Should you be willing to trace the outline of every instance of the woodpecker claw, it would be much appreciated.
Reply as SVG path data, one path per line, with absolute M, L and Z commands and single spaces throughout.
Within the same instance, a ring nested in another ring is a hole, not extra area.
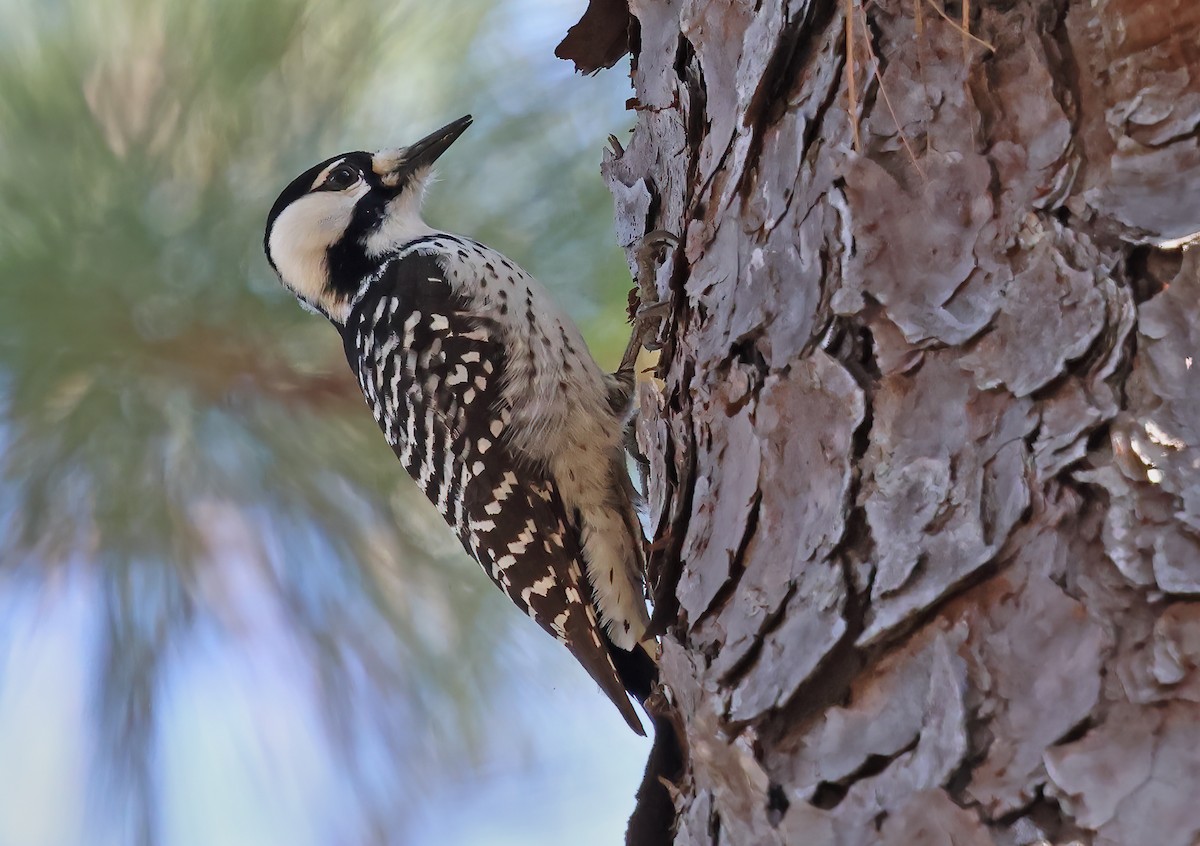
M 637 287 L 639 304 L 632 317 L 633 327 L 630 340 L 618 370 L 618 374 L 626 374 L 631 376 L 635 361 L 642 348 L 653 349 L 659 348 L 656 338 L 660 323 L 670 310 L 670 300 L 658 300 L 656 279 L 658 267 L 680 243 L 679 238 L 669 231 L 660 229 L 650 232 L 641 238 L 635 251 L 635 260 L 637 268 Z
M 640 239 L 639 250 L 652 249 L 662 246 L 666 246 L 674 248 L 680 245 L 680 238 L 668 230 L 662 229 L 656 229 L 645 235 Z

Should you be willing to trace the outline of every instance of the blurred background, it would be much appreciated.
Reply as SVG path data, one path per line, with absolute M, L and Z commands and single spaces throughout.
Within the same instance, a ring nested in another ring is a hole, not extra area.
M 332 328 L 299 308 L 272 276 L 260 250 L 264 217 L 279 190 L 298 173 L 335 152 L 404 144 L 469 111 L 477 122 L 444 160 L 426 214 L 431 223 L 490 242 L 545 281 L 579 321 L 602 365 L 614 366 L 627 333 L 623 318 L 629 275 L 612 235 L 611 200 L 597 172 L 605 135 L 629 128 L 627 68 L 584 79 L 553 57 L 553 47 L 584 9 L 584 0 L 369 0 L 350 4 L 328 0 L 0 0 L 0 735 L 0 846 L 225 846 L 403 844 L 612 844 L 619 843 L 646 750 L 579 667 L 490 585 L 393 459 L 351 379 Z

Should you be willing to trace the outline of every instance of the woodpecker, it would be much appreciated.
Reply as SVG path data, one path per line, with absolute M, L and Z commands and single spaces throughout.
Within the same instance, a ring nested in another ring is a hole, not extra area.
M 431 228 L 421 218 L 421 205 L 433 164 L 472 123 L 466 115 L 403 149 L 338 154 L 305 171 L 284 189 L 268 215 L 263 246 L 272 268 L 303 305 L 325 316 L 340 333 L 346 357 L 377 423 L 396 456 L 490 578 L 523 611 L 570 650 L 638 734 L 645 733 L 626 691 L 644 704 L 656 675 L 656 641 L 647 635 L 643 538 L 621 443 L 634 385 L 631 353 L 615 374 L 606 374 L 592 358 L 579 331 L 538 282 L 504 255 L 470 238 Z

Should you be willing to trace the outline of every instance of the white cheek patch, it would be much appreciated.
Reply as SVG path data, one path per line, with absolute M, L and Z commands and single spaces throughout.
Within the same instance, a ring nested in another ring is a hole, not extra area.
M 300 297 L 329 311 L 332 304 L 329 298 L 326 253 L 329 247 L 341 239 L 352 219 L 356 202 L 370 187 L 364 184 L 353 192 L 318 192 L 306 195 L 288 206 L 275 220 L 268 242 L 271 257 L 284 284 Z

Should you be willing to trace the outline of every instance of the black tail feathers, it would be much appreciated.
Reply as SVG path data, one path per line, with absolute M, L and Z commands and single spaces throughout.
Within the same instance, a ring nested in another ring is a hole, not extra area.
M 658 667 L 640 645 L 629 651 L 617 647 L 610 642 L 608 646 L 617 674 L 625 688 L 639 703 L 644 704 L 652 692 L 654 683 L 658 681 Z

